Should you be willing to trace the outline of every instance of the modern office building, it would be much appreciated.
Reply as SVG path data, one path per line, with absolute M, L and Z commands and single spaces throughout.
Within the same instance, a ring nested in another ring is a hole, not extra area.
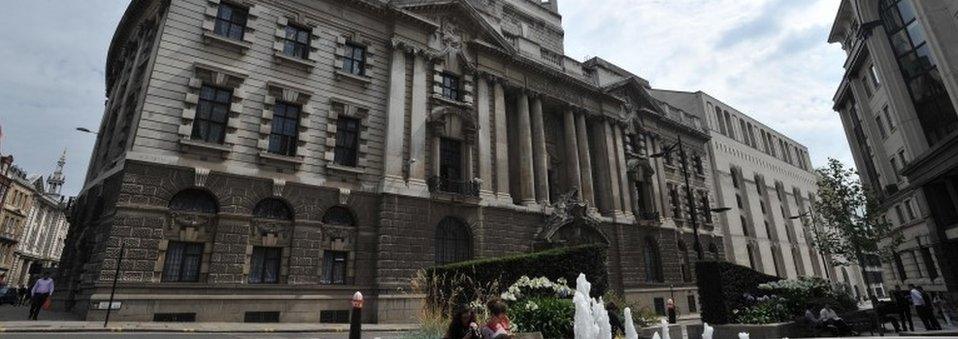
M 701 91 L 691 92 L 654 89 L 651 94 L 655 97 L 685 110 L 705 121 L 710 138 L 708 145 L 717 205 L 732 208 L 719 217 L 723 230 L 727 258 L 741 265 L 784 278 L 795 278 L 801 276 L 815 276 L 846 284 L 858 297 L 863 295 L 865 286 L 858 266 L 837 267 L 812 246 L 812 225 L 805 225 L 801 216 L 810 212 L 817 190 L 817 179 L 806 147 L 712 96 Z
M 862 183 L 878 197 L 886 220 L 896 226 L 905 238 L 892 261 L 883 265 L 888 286 L 918 284 L 935 293 L 958 291 L 958 237 L 958 99 L 958 2 L 943 0 L 885 0 L 879 1 L 843 0 L 829 36 L 829 43 L 838 43 L 847 54 L 844 76 L 834 97 L 834 109 L 840 114 Z
M 724 258 L 724 241 L 709 212 L 712 178 L 706 147 L 708 136 L 699 117 L 663 106 L 648 94 L 648 82 L 599 58 L 579 62 L 564 55 L 561 19 L 556 1 L 496 0 L 373 1 L 369 0 L 252 1 L 211 0 L 133 1 L 119 24 L 107 56 L 106 78 L 107 100 L 84 186 L 73 208 L 54 304 L 90 319 L 103 318 L 110 284 L 116 278 L 119 307 L 110 317 L 121 320 L 236 321 L 264 319 L 288 322 L 336 322 L 348 318 L 348 300 L 356 289 L 365 293 L 367 321 L 402 322 L 417 316 L 422 297 L 409 288 L 418 269 L 434 265 L 584 243 L 608 244 L 610 287 L 642 305 L 664 311 L 664 300 L 674 293 L 682 313 L 697 313 L 690 257 Z M 683 193 L 688 173 L 692 197 Z M 672 147 L 681 137 L 684 148 Z

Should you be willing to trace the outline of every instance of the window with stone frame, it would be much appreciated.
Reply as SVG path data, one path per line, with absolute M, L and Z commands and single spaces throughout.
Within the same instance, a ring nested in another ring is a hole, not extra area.
M 268 152 L 286 156 L 295 156 L 298 145 L 298 136 L 301 108 L 299 105 L 284 102 L 280 102 L 274 106 L 271 132 L 269 136 L 269 145 Z
M 673 184 L 669 183 L 667 185 L 669 193 L 669 200 L 672 210 L 672 215 L 674 219 L 683 219 L 682 210 L 681 204 L 677 187 Z
M 235 4 L 225 2 L 221 2 L 218 7 L 213 32 L 218 35 L 227 38 L 235 40 L 243 40 L 245 33 L 248 16 L 248 9 Z
M 179 241 L 171 241 L 167 246 L 162 277 L 162 282 L 198 282 L 200 278 L 200 271 L 204 244 L 200 243 Z
M 276 61 L 289 63 L 295 66 L 300 66 L 311 70 L 319 60 L 318 47 L 322 45 L 320 38 L 322 34 L 321 30 L 312 23 L 296 21 L 286 16 L 280 15 L 275 23 L 275 31 L 273 35 L 273 54 Z
M 437 225 L 434 238 L 435 254 L 435 261 L 437 265 L 441 265 L 468 260 L 472 258 L 472 242 L 469 227 L 459 219 L 451 217 L 446 217 Z
M 344 46 L 343 65 L 342 70 L 347 73 L 360 76 L 366 76 L 366 47 L 353 42 L 346 42 Z
M 711 224 L 713 220 L 710 200 L 707 191 L 700 191 L 699 193 L 702 213 L 704 214 L 705 222 Z
M 227 88 L 223 88 L 207 85 L 203 85 L 200 90 L 191 136 L 192 140 L 202 141 L 209 143 L 222 144 L 225 137 L 230 106 L 232 102 L 232 90 Z
M 370 39 L 358 32 L 352 32 L 336 36 L 336 44 L 334 66 L 335 74 L 340 78 L 352 81 L 357 81 L 364 85 L 367 85 L 372 82 L 369 76 L 377 66 L 379 52 L 381 47 Z
M 680 264 L 680 269 L 682 276 L 683 282 L 692 282 L 691 267 L 690 260 L 687 248 L 684 241 L 680 240 L 677 243 L 677 247 L 679 252 Z
M 260 120 L 258 146 L 260 159 L 293 165 L 298 165 L 302 163 L 307 153 L 306 142 L 311 136 L 311 131 L 308 127 L 309 117 L 315 109 L 311 104 L 312 92 L 294 85 L 270 80 L 267 85 L 267 92 Z
M 440 170 L 439 177 L 448 180 L 462 180 L 463 175 L 462 160 L 462 142 L 453 138 L 442 137 L 440 140 Z
M 356 236 L 352 233 L 356 225 L 355 215 L 345 206 L 332 206 L 325 211 L 322 217 L 324 228 L 323 241 L 322 274 L 319 281 L 323 284 L 350 284 L 352 274 L 347 263 L 352 262 L 351 239 Z
M 250 263 L 250 270 L 247 281 L 251 284 L 274 284 L 279 283 L 280 272 L 283 248 L 275 247 L 254 246 L 252 252 Z
M 260 6 L 251 3 L 249 4 L 225 0 L 206 0 L 206 7 L 202 25 L 204 41 L 244 52 L 252 47 L 256 22 L 260 15 Z
M 160 252 L 159 259 L 154 267 L 154 278 L 164 282 L 195 282 L 203 280 L 207 272 L 206 262 L 208 261 L 210 247 L 205 245 L 210 241 L 209 233 L 216 225 L 216 215 L 218 211 L 218 204 L 215 198 L 208 192 L 200 188 L 190 188 L 178 192 L 170 199 L 168 206 L 170 221 L 168 226 L 164 228 L 164 236 L 159 245 Z
M 285 33 L 283 37 L 283 54 L 292 57 L 303 59 L 308 59 L 310 52 L 311 34 L 310 30 L 302 26 L 293 24 L 289 24 L 284 28 Z
M 325 157 L 328 162 L 327 168 L 352 172 L 362 172 L 366 168 L 368 149 L 368 133 L 363 133 L 367 123 L 369 108 L 352 103 L 348 101 L 334 98 L 330 104 L 329 119 L 327 120 L 326 141 L 327 150 Z
M 339 251 L 334 251 L 326 250 L 323 255 L 323 275 L 321 281 L 322 284 L 346 284 L 347 252 Z
M 740 216 L 740 220 L 742 229 L 742 232 L 744 236 L 750 236 L 750 234 L 748 230 L 748 226 L 747 219 L 746 220 L 745 216 Z
M 460 94 L 461 90 L 460 86 L 460 78 L 456 75 L 448 72 L 444 72 L 440 75 L 441 79 L 440 84 L 442 97 L 450 100 L 459 101 L 460 99 Z
M 242 121 L 239 117 L 243 110 L 243 103 L 246 96 L 246 91 L 243 85 L 248 75 L 226 67 L 202 63 L 195 64 L 194 76 L 189 80 L 187 93 L 185 97 L 185 105 L 181 117 L 181 124 L 179 128 L 180 144 L 185 147 L 220 152 L 222 156 L 230 151 L 230 147 L 237 142 L 237 131 Z

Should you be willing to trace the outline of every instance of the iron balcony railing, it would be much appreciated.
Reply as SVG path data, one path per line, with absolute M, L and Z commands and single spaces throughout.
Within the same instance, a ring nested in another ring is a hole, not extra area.
M 429 191 L 435 193 L 444 193 L 472 197 L 479 197 L 480 183 L 475 180 L 454 180 L 449 178 L 445 178 L 437 176 L 432 176 L 428 181 Z

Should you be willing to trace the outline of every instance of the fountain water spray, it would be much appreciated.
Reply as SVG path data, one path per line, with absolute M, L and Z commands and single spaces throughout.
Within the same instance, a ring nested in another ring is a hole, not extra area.
M 604 304 L 600 297 L 598 301 L 589 297 L 591 285 L 586 279 L 585 275 L 580 273 L 576 281 L 576 290 L 573 298 L 573 302 L 575 306 L 574 327 L 575 339 L 611 339 L 612 337 L 608 314 L 604 307 Z
M 635 328 L 634 322 L 633 321 L 631 309 L 627 306 L 624 310 L 624 323 L 625 339 L 638 339 L 638 334 Z
M 712 339 L 714 331 L 714 328 L 703 322 L 703 328 L 702 339 Z
M 665 319 L 662 319 L 660 323 L 662 334 L 662 339 L 671 339 L 670 337 L 669 324 Z

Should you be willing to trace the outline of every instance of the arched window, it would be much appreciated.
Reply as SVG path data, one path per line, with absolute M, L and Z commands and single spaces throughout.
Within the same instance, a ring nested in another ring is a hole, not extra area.
M 470 232 L 466 224 L 460 220 L 452 217 L 447 217 L 440 222 L 436 229 L 435 236 L 435 260 L 438 265 L 463 261 L 472 258 L 472 249 Z
M 679 240 L 677 245 L 681 262 L 680 263 L 680 267 L 682 274 L 684 282 L 691 282 L 691 270 L 689 257 L 687 248 L 683 240 Z
M 218 212 L 218 205 L 215 198 L 208 192 L 200 189 L 186 189 L 173 196 L 169 203 L 169 209 L 173 211 L 184 212 L 201 213 L 214 214 Z
M 356 223 L 352 213 L 346 207 L 340 206 L 335 206 L 329 208 L 326 212 L 323 217 L 323 223 L 327 224 L 349 226 L 354 226 Z
M 663 280 L 662 264 L 659 249 L 654 239 L 650 237 L 646 238 L 644 252 L 646 271 L 646 282 L 662 282 Z
M 279 199 L 273 198 L 266 198 L 257 203 L 253 211 L 253 217 L 261 219 L 288 220 L 292 220 L 294 215 L 287 203 Z

